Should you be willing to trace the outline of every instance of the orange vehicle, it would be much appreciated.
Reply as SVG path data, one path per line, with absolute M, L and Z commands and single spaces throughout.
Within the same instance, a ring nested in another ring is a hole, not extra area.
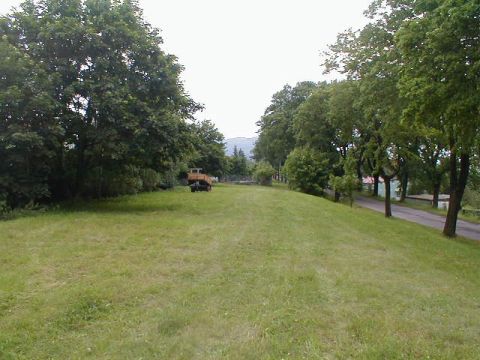
M 202 168 L 195 168 L 190 170 L 188 174 L 188 184 L 190 187 L 192 192 L 199 191 L 211 191 L 212 187 L 212 179 L 206 174 L 201 173 Z

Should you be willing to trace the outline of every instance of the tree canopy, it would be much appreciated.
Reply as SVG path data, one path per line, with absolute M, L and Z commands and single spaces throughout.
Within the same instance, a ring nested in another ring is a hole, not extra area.
M 455 236 L 455 226 L 470 172 L 476 173 L 478 166 L 473 164 L 473 160 L 478 158 L 480 132 L 479 57 L 480 4 L 475 1 L 461 0 L 427 1 L 405 0 L 374 0 L 365 14 L 370 21 L 360 30 L 348 30 L 338 35 L 337 40 L 324 55 L 324 64 L 327 72 L 335 71 L 345 74 L 346 80 L 319 84 L 301 83 L 295 88 L 287 86 L 273 97 L 272 102 L 259 123 L 260 140 L 255 151 L 257 157 L 268 161 L 275 166 L 280 166 L 288 153 L 287 169 L 295 177 L 289 179 L 294 186 L 308 192 L 326 184 L 313 175 L 312 161 L 314 152 L 324 160 L 317 170 L 327 171 L 333 179 L 330 183 L 334 189 L 346 188 L 350 194 L 354 183 L 351 171 L 347 174 L 343 165 L 346 159 L 356 167 L 356 177 L 373 176 L 375 181 L 374 194 L 378 194 L 379 177 L 383 179 L 386 188 L 385 215 L 391 217 L 390 196 L 390 181 L 397 177 L 400 182 L 401 199 L 405 198 L 411 181 L 424 184 L 424 189 L 433 192 L 433 204 L 437 207 L 439 193 L 448 171 L 450 202 L 444 233 L 449 236 Z M 302 84 L 311 84 L 303 97 L 284 97 Z M 299 179 L 297 171 L 302 160 L 311 171 Z M 281 105 L 284 98 L 300 100 L 287 102 L 292 105 L 287 113 Z M 312 183 L 300 186 L 300 180 Z
M 210 122 L 191 124 L 193 114 L 201 107 L 186 94 L 180 79 L 182 68 L 175 57 L 164 52 L 158 30 L 151 27 L 144 19 L 137 2 L 132 0 L 45 0 L 37 1 L 27 0 L 21 4 L 20 9 L 0 19 L 0 72 L 0 155 L 3 161 L 0 165 L 0 197 L 8 207 L 22 206 L 30 202 L 58 200 L 79 196 L 102 196 L 118 194 L 135 183 L 140 190 L 142 169 L 148 169 L 160 175 L 174 171 L 180 164 L 195 160 L 217 173 L 222 172 L 223 138 Z

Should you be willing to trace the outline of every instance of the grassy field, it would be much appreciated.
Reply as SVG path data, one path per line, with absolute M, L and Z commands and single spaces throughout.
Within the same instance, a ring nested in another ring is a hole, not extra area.
M 281 189 L 241 186 L 218 186 L 210 193 L 191 193 L 183 189 L 91 203 L 68 210 L 57 210 L 41 215 L 0 222 L 0 359 L 315 359 L 353 358 L 358 359 L 479 359 L 480 352 L 480 245 L 464 240 L 447 240 L 436 231 L 396 219 L 385 220 L 382 214 L 332 203 L 326 200 Z

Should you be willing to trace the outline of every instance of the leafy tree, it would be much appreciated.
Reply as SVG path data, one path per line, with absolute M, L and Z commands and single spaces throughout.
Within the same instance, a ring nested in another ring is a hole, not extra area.
M 256 181 L 261 185 L 271 185 L 272 183 L 272 178 L 276 171 L 269 163 L 265 161 L 261 161 L 255 165 L 253 175 Z
M 212 122 L 208 120 L 200 122 L 196 122 L 192 124 L 192 129 L 194 154 L 189 167 L 195 167 L 204 169 L 205 172 L 213 176 L 217 176 L 219 177 L 225 174 L 226 170 L 226 162 L 224 138 L 223 134 L 221 134 Z
M 428 134 L 423 139 L 422 143 L 419 147 L 420 170 L 417 171 L 418 177 L 422 179 L 426 184 L 427 188 L 433 195 L 432 207 L 438 208 L 439 195 L 444 177 L 449 168 L 449 161 L 446 140 L 443 134 L 437 132 L 435 133 L 429 128 Z
M 400 85 L 403 96 L 409 100 L 406 115 L 425 126 L 444 133 L 447 139 L 450 158 L 449 166 L 450 186 L 450 203 L 444 230 L 445 235 L 454 237 L 456 230 L 456 223 L 463 195 L 467 184 L 472 154 L 476 147 L 480 130 L 479 91 L 477 86 L 480 80 L 478 69 L 480 57 L 480 40 L 478 34 L 480 23 L 480 4 L 475 1 L 461 1 L 448 0 L 439 2 L 414 2 L 415 16 L 404 23 L 396 38 L 397 44 L 403 56 L 405 70 L 402 74 Z M 402 10 L 398 7 L 394 7 L 393 14 Z
M 295 146 L 296 140 L 293 125 L 293 120 L 298 108 L 310 95 L 316 89 L 316 84 L 312 82 L 300 82 L 294 87 L 287 85 L 280 91 L 274 94 L 272 98 L 271 103 L 267 108 L 263 117 L 256 123 L 259 128 L 259 136 L 254 149 L 254 156 L 256 160 L 265 160 L 271 163 L 275 167 L 281 167 L 289 154 Z
M 306 146 L 311 147 L 325 154 L 329 158 L 330 171 L 335 175 L 340 176 L 344 173 L 341 161 L 345 159 L 349 151 L 357 156 L 357 177 L 362 178 L 361 167 L 363 161 L 364 147 L 363 114 L 356 101 L 358 97 L 358 87 L 354 81 L 342 81 L 329 84 L 320 84 L 317 90 L 299 107 L 294 119 L 297 141 L 297 146 Z
M 0 67 L 5 70 L 0 89 L 2 118 L 8 119 L 1 130 L 0 151 L 2 158 L 8 159 L 0 168 L 0 191 L 6 194 L 10 206 L 19 206 L 28 201 L 34 201 L 50 196 L 55 200 L 73 196 L 104 196 L 140 181 L 141 169 L 149 169 L 166 174 L 191 155 L 192 131 L 187 122 L 199 107 L 187 96 L 179 79 L 182 68 L 173 56 L 162 51 L 160 33 L 143 20 L 141 11 L 136 1 L 92 0 L 43 0 L 37 2 L 26 0 L 20 10 L 0 19 L 1 50 Z M 125 186 L 118 185 L 118 181 L 125 181 Z
M 321 194 L 328 183 L 328 177 L 329 173 L 328 166 L 329 161 L 323 153 L 308 147 L 302 148 L 295 148 L 289 155 L 285 163 L 285 170 L 289 180 L 289 187 L 309 194 Z
M 390 6 L 389 1 L 379 1 L 373 2 L 367 14 L 371 20 L 362 30 L 356 33 L 349 31 L 340 35 L 337 39 L 337 43 L 330 47 L 329 56 L 325 63 L 327 70 L 338 69 L 347 74 L 350 79 L 359 79 L 361 107 L 367 120 L 365 131 L 368 135 L 368 142 L 365 146 L 365 154 L 372 173 L 376 177 L 381 176 L 384 180 L 386 189 L 385 204 L 385 216 L 391 217 L 390 192 L 390 182 L 400 171 L 407 162 L 412 136 L 404 136 L 408 129 L 401 122 L 401 118 L 404 104 L 397 88 L 398 81 L 401 71 L 401 57 L 395 45 L 394 36 L 404 20 L 411 15 L 407 6 L 403 13 L 396 13 L 394 17 L 385 12 L 385 6 Z
M 37 65 L 28 54 L 9 43 L 5 37 L 0 37 L 0 51 L 2 55 L 0 62 L 0 114 L 2 120 L 0 124 L 0 192 L 0 196 L 3 200 L 5 208 L 13 208 L 25 205 L 30 202 L 35 202 L 49 197 L 48 180 L 55 165 L 54 158 L 55 151 L 61 147 L 62 130 L 55 122 L 54 117 L 57 107 L 55 102 L 51 95 L 52 87 L 45 69 Z
M 358 185 L 359 181 L 355 174 L 346 174 L 339 177 L 331 176 L 329 182 L 330 187 L 336 192 L 334 193 L 339 193 L 343 196 L 349 199 L 350 206 L 352 207 L 354 199 L 353 195 L 355 190 L 358 189 Z
M 296 137 L 296 145 L 300 147 L 309 147 L 324 153 L 329 153 L 334 154 L 336 151 L 334 140 L 336 130 L 331 121 L 329 114 L 330 109 L 329 105 L 330 97 L 329 86 L 326 84 L 321 84 L 317 90 L 306 100 L 299 107 L 294 118 L 294 126 Z
M 355 172 L 360 183 L 363 177 L 362 168 L 365 161 L 365 147 L 370 138 L 364 112 L 361 106 L 361 98 L 359 82 L 352 80 L 345 80 L 347 81 L 335 82 L 330 85 L 329 116 L 332 126 L 335 130 L 334 145 L 343 160 L 347 159 L 347 154 L 355 159 Z
M 356 165 L 357 161 L 351 152 L 343 161 L 344 175 L 342 176 L 336 176 L 330 175 L 329 186 L 334 190 L 335 194 L 340 194 L 345 197 L 349 199 L 350 205 L 352 207 L 354 200 L 354 191 L 358 189 L 360 182 L 356 175 Z
M 250 172 L 249 170 L 247 158 L 246 158 L 245 154 L 242 149 L 238 150 L 238 149 L 235 145 L 232 157 L 230 159 L 230 168 L 229 173 L 230 175 L 241 176 L 248 176 Z

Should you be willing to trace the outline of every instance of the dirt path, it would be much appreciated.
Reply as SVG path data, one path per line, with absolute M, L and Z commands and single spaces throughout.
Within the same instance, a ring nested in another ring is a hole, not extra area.
M 402 219 L 420 224 L 441 230 L 443 230 L 445 220 L 444 216 L 434 214 L 424 211 L 410 208 L 403 206 L 392 204 L 392 212 L 393 216 Z M 457 225 L 457 235 L 476 240 L 480 240 L 480 224 L 471 223 L 463 220 L 458 220 Z M 377 200 L 364 197 L 358 197 L 355 202 L 360 206 L 380 212 L 384 212 L 384 203 Z

